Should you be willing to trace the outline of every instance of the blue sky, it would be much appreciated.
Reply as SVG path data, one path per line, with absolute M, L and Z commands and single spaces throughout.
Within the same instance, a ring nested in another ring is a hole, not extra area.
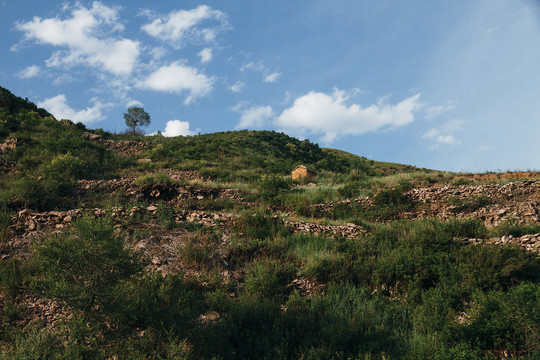
M 246 129 L 275 130 L 377 160 L 403 163 L 428 168 L 457 171 L 540 170 L 540 2 L 528 0 L 387 1 L 383 0 L 293 1 L 230 0 L 208 1 L 79 1 L 0 0 L 0 52 L 1 56 L 0 85 L 44 107 L 60 119 L 64 118 L 118 133 L 126 129 L 122 114 L 132 105 L 143 106 L 153 119 L 145 131 L 150 134 L 159 131 L 168 136 Z

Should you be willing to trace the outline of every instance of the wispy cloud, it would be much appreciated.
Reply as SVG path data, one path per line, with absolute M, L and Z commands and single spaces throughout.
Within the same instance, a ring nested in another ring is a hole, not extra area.
M 18 77 L 22 79 L 27 79 L 39 76 L 41 74 L 42 70 L 40 66 L 35 65 L 31 65 L 18 73 Z
M 454 133 L 462 129 L 464 121 L 460 119 L 454 119 L 439 127 L 433 128 L 423 134 L 422 137 L 424 139 L 430 140 L 431 144 L 430 149 L 434 150 L 439 148 L 444 145 L 457 145 L 461 143 L 461 141 L 455 137 Z
M 274 72 L 265 76 L 264 77 L 263 81 L 269 83 L 273 83 L 277 81 L 281 75 L 282 74 L 278 72 Z
M 245 87 L 245 82 L 241 81 L 238 81 L 229 87 L 229 88 L 231 91 L 237 93 L 242 91 Z
M 257 62 L 251 62 L 244 64 L 240 67 L 240 71 L 244 72 L 245 71 L 251 71 L 261 73 L 263 77 L 263 82 L 272 83 L 277 81 L 282 74 L 277 71 L 273 71 L 264 65 L 262 61 Z
M 449 105 L 439 106 L 432 106 L 425 108 L 426 118 L 427 119 L 432 119 L 438 116 L 448 112 L 454 109 L 455 105 L 451 104 L 447 104 Z

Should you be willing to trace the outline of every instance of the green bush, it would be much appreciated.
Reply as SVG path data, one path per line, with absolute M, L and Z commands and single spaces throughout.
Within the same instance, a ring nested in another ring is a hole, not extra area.
M 261 199 L 268 203 L 276 205 L 281 204 L 283 200 L 283 196 L 290 190 L 290 184 L 284 179 L 280 177 L 276 176 L 265 176 L 258 182 L 257 187 L 259 191 L 259 195 Z
M 246 293 L 258 299 L 273 299 L 282 295 L 285 287 L 292 279 L 293 271 L 292 267 L 284 265 L 277 261 L 264 258 L 265 259 L 256 260 L 246 266 L 246 272 L 245 285 L 244 289 Z
M 48 294 L 62 299 L 71 306 L 82 311 L 88 315 L 104 315 L 111 311 L 119 300 L 115 294 L 117 285 L 142 271 L 142 263 L 138 255 L 124 248 L 122 240 L 113 234 L 112 220 L 106 219 L 99 219 L 81 218 L 73 224 L 75 232 L 51 237 L 35 249 L 33 262 L 38 271 L 33 279 L 33 286 L 37 289 L 43 289 Z
M 50 163 L 50 164 L 45 167 L 44 172 L 45 176 L 54 179 L 62 180 L 71 179 L 77 180 L 78 179 L 82 179 L 86 177 L 90 174 L 90 169 L 87 168 L 87 164 L 77 156 L 73 156 L 69 151 L 68 153 L 56 156 Z
M 526 353 L 533 357 L 540 355 L 540 286 L 536 284 L 528 284 L 524 283 L 507 292 L 497 291 L 491 291 L 487 293 L 477 292 L 473 296 L 471 308 L 467 309 L 467 320 L 454 325 L 453 330 L 458 339 L 486 351 L 497 353 L 508 352 L 510 356 L 517 356 Z

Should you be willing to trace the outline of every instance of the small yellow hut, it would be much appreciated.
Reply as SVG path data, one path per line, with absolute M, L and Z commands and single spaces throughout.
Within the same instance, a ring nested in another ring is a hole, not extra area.
M 292 171 L 291 175 L 293 180 L 302 179 L 311 179 L 315 177 L 316 176 L 316 172 L 314 170 L 310 169 L 303 165 L 299 165 L 293 170 Z

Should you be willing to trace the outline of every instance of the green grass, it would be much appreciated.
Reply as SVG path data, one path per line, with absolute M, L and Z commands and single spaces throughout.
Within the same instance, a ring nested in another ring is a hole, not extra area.
M 132 157 L 122 158 L 83 137 L 84 125 L 56 120 L 24 99 L 12 98 L 13 108 L 0 109 L 0 139 L 17 138 L 17 148 L 3 153 L 3 160 L 15 163 L 15 170 L 0 178 L 0 231 L 2 255 L 21 242 L 8 229 L 12 216 L 25 206 L 37 211 L 83 207 L 85 216 L 62 231 L 37 237 L 27 252 L 9 252 L 15 258 L 1 261 L 0 359 L 371 359 L 497 359 L 506 352 L 510 357 L 526 359 L 540 358 L 540 258 L 510 244 L 502 246 L 465 244 L 455 239 L 539 233 L 539 225 L 508 222 L 488 231 L 481 221 L 399 220 L 400 214 L 417 206 L 406 193 L 412 188 L 450 183 L 454 186 L 476 184 L 453 174 L 375 161 L 269 131 L 244 131 L 171 138 L 111 134 L 95 129 L 103 138 L 151 143 L 144 156 L 152 158 L 152 164 L 137 164 Z M 109 215 L 114 207 L 149 206 L 149 199 L 136 199 L 125 191 L 79 194 L 76 184 L 79 179 L 108 179 L 120 176 L 136 176 L 135 184 L 144 189 L 151 187 L 238 188 L 247 205 L 228 199 L 190 199 L 177 204 L 159 200 L 155 213 L 145 212 L 118 221 L 107 216 L 96 218 L 90 209 L 101 206 Z M 30 315 L 19 299 L 21 294 L 54 300 L 66 307 L 71 316 L 57 320 L 53 329 L 38 321 L 22 326 Z M 370 233 L 353 238 L 295 233 L 279 217 L 328 225 L 351 223 L 362 224 Z M 178 211 L 234 212 L 233 222 L 212 227 L 175 220 Z M 290 171 L 300 163 L 318 170 L 313 186 L 290 180 Z M 466 212 L 491 204 L 492 199 L 473 197 L 466 199 L 450 198 L 449 203 Z M 170 253 L 180 258 L 162 259 L 183 270 L 175 275 L 156 272 L 149 259 Z M 205 181 L 175 181 L 159 170 L 164 167 L 198 172 Z M 145 239 L 147 254 L 136 252 L 129 246 Z M 341 200 L 369 196 L 372 205 Z M 327 213 L 312 205 L 337 202 Z

